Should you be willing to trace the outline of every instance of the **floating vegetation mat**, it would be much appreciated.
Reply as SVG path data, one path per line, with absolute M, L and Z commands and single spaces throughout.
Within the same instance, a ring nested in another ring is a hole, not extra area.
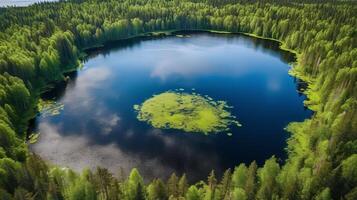
M 183 91 L 183 89 L 179 89 L 175 91 L 168 91 L 154 96 L 146 101 L 141 105 L 134 105 L 134 108 L 137 112 L 137 116 L 138 120 L 146 122 L 156 128 L 169 129 L 175 129 L 182 130 L 186 132 L 194 132 L 206 134 L 224 132 L 229 132 L 232 125 L 241 126 L 241 125 L 229 111 L 230 108 L 225 101 L 215 101 L 211 98 L 207 96 L 203 96 L 196 93 L 188 93 Z M 231 136 L 231 133 L 227 134 Z
M 56 102 L 57 101 L 49 100 L 44 100 L 40 99 L 38 104 L 38 108 L 41 115 L 45 117 L 50 116 L 58 115 L 64 108 L 64 104 Z
M 189 38 L 192 36 L 190 35 L 176 34 L 176 37 L 183 38 Z
M 30 134 L 28 142 L 31 144 L 32 144 L 36 143 L 39 138 L 40 134 L 41 133 L 33 133 L 31 134 Z

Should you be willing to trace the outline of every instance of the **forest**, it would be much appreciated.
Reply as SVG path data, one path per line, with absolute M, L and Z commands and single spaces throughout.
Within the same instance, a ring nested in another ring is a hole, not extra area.
M 312 199 L 322 200 L 335 199 L 357 199 L 357 39 L 356 35 L 357 19 L 357 3 L 353 1 L 266 0 L 108 0 L 71 0 L 52 3 L 41 3 L 26 7 L 0 8 L 0 199 L 74 199 L 136 199 L 165 199 L 210 200 L 233 199 L 239 200 L 250 199 Z M 107 169 L 99 168 L 94 171 L 86 170 L 79 174 L 69 169 L 50 165 L 28 150 L 26 141 L 28 123 L 37 113 L 37 103 L 41 94 L 52 83 L 64 79 L 63 73 L 76 68 L 84 56 L 84 50 L 112 41 L 163 31 L 174 30 L 210 30 L 249 34 L 255 37 L 269 38 L 280 41 L 283 48 L 296 53 L 297 59 L 290 73 L 308 83 L 308 87 L 304 92 L 308 98 L 304 104 L 315 113 L 303 122 L 291 122 L 286 129 L 290 132 L 287 149 L 288 159 L 280 165 L 275 157 L 268 159 L 263 166 L 259 166 L 254 162 L 248 165 L 242 164 L 233 169 L 227 169 L 222 177 L 216 177 L 213 170 L 208 178 L 197 183 L 189 183 L 186 176 L 173 174 L 168 180 L 155 179 L 149 182 L 144 181 L 138 170 L 133 169 L 128 176 L 115 177 Z

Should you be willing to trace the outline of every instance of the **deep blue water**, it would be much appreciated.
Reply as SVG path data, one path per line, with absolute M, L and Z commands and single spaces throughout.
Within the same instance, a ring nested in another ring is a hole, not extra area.
M 91 52 L 83 68 L 72 74 L 69 82 L 60 84 L 52 91 L 44 95 L 45 98 L 54 98 L 65 105 L 65 109 L 58 116 L 46 117 L 41 116 L 36 119 L 36 128 L 41 134 L 40 140 L 30 148 L 44 159 L 61 166 L 67 166 L 77 170 L 99 166 L 108 168 L 115 173 L 121 168 L 127 173 L 132 167 L 137 167 L 145 178 L 166 177 L 173 172 L 177 174 L 187 173 L 192 180 L 205 179 L 213 168 L 220 175 L 224 169 L 231 168 L 242 162 L 249 164 L 255 160 L 260 164 L 274 155 L 282 161 L 286 158 L 285 150 L 288 133 L 283 130 L 290 121 L 301 121 L 310 116 L 312 111 L 304 109 L 303 102 L 305 97 L 298 92 L 298 80 L 288 75 L 289 63 L 295 60 L 292 54 L 279 50 L 278 43 L 239 35 L 222 35 L 199 33 L 183 38 L 174 36 L 154 39 L 137 39 L 110 45 L 104 49 Z M 190 91 L 194 88 L 197 93 L 208 95 L 214 99 L 227 101 L 233 107 L 232 112 L 243 126 L 239 128 L 233 128 L 231 137 L 224 134 L 206 135 L 187 133 L 181 131 L 155 129 L 146 123 L 137 120 L 133 105 L 141 103 L 155 94 L 180 88 Z

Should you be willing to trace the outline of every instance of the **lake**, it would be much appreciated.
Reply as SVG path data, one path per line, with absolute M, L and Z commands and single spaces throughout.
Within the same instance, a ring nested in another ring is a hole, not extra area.
M 65 106 L 59 115 L 52 116 L 41 114 L 34 120 L 34 129 L 41 134 L 38 142 L 30 146 L 30 149 L 51 163 L 72 168 L 77 171 L 87 168 L 94 169 L 98 166 L 105 167 L 117 175 L 120 170 L 127 174 L 135 166 L 147 181 L 155 177 L 167 178 L 173 171 L 178 175 L 186 173 L 192 182 L 205 178 L 213 168 L 219 176 L 226 168 L 232 168 L 242 162 L 248 164 L 255 160 L 260 166 L 267 159 L 274 155 L 282 162 L 286 157 L 285 146 L 289 135 L 284 129 L 291 121 L 302 121 L 313 114 L 302 105 L 306 97 L 298 91 L 306 85 L 288 74 L 289 64 L 295 59 L 293 54 L 280 50 L 277 42 L 253 38 L 244 35 L 200 33 L 185 33 L 185 35 L 135 39 L 110 43 L 104 48 L 91 51 L 82 68 L 75 72 L 67 74 L 69 80 L 65 83 L 60 83 L 51 91 L 44 94 L 43 99 L 52 99 Z M 145 122 L 137 120 L 137 113 L 132 106 L 140 104 L 155 94 L 181 88 L 188 92 L 194 91 L 202 95 L 208 95 L 215 100 L 222 100 L 233 106 L 231 110 L 243 127 L 231 127 L 232 136 L 222 133 L 207 135 L 168 129 L 156 129 Z

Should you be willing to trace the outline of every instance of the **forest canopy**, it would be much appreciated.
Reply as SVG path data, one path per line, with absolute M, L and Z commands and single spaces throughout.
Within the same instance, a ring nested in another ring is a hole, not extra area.
M 180 199 L 357 199 L 357 66 L 356 30 L 357 24 L 357 6 L 355 1 L 270 0 L 116 0 L 71 0 L 52 3 L 42 3 L 20 8 L 0 8 L 0 199 Z M 270 38 L 282 42 L 282 48 L 291 50 L 297 54 L 297 60 L 290 73 L 308 82 L 306 106 L 315 112 L 313 116 L 303 122 L 293 122 L 288 125 L 287 129 L 291 134 L 288 140 L 288 159 L 280 165 L 274 157 L 267 160 L 263 166 L 257 166 L 255 162 L 247 165 L 242 163 L 234 169 L 228 169 L 220 179 L 212 171 L 207 180 L 194 184 L 188 183 L 189 176 L 173 174 L 168 180 L 155 179 L 150 182 L 144 182 L 138 171 L 134 168 L 129 176 L 114 177 L 108 170 L 99 168 L 95 171 L 86 170 L 79 174 L 67 169 L 51 166 L 28 151 L 25 141 L 28 122 L 36 114 L 39 95 L 49 84 L 64 78 L 62 73 L 74 69 L 79 64 L 85 49 L 116 40 L 124 39 L 149 33 L 172 30 L 209 30 L 246 33 L 257 37 Z

